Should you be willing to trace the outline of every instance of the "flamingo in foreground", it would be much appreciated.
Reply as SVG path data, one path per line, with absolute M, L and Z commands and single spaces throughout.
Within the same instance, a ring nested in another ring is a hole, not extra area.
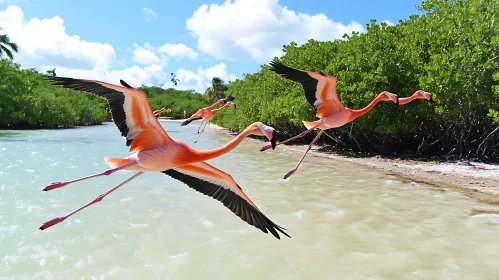
M 203 119 L 197 131 L 198 137 L 194 143 L 197 143 L 201 135 L 204 131 L 209 120 L 216 116 L 215 115 L 226 107 L 229 106 L 236 108 L 236 104 L 231 101 L 231 100 L 235 99 L 231 96 L 227 97 L 229 98 L 219 100 L 211 106 L 199 109 L 198 111 L 181 124 L 181 126 L 184 126 L 188 124 L 194 120 L 202 118 Z M 223 104 L 221 103 L 225 103 L 223 106 L 217 109 L 211 110 L 211 108 L 212 108 L 218 104 Z M 203 128 L 200 133 L 201 126 L 204 124 Z
M 266 233 L 271 232 L 276 238 L 280 239 L 279 232 L 289 237 L 284 228 L 279 226 L 266 217 L 248 197 L 230 175 L 205 162 L 229 152 L 237 146 L 249 135 L 266 136 L 275 148 L 276 138 L 276 130 L 260 122 L 253 123 L 236 137 L 222 147 L 204 151 L 196 150 L 183 142 L 172 138 L 167 134 L 153 114 L 145 94 L 141 91 L 130 86 L 120 79 L 123 87 L 99 81 L 76 79 L 60 77 L 48 77 L 57 85 L 97 95 L 107 99 L 114 121 L 121 133 L 126 139 L 126 145 L 130 147 L 131 156 L 123 158 L 115 158 L 105 157 L 105 161 L 113 168 L 100 173 L 65 182 L 54 182 L 42 190 L 47 191 L 63 187 L 72 183 L 100 176 L 106 176 L 120 170 L 138 171 L 134 175 L 99 196 L 92 201 L 66 215 L 54 218 L 44 223 L 39 229 L 43 230 L 61 222 L 78 212 L 93 204 L 101 201 L 104 197 L 145 172 L 161 172 L 180 181 L 199 192 L 218 200 L 243 220 Z
M 157 118 L 159 118 L 162 113 L 169 113 L 173 111 L 170 109 L 163 108 L 158 110 L 153 111 L 154 116 Z
M 403 105 L 408 103 L 416 99 L 426 99 L 430 101 L 432 101 L 432 94 L 428 92 L 422 90 L 418 90 L 410 97 L 403 98 L 399 98 L 399 105 Z
M 292 140 L 302 137 L 317 128 L 321 130 L 310 144 L 295 168 L 288 172 L 284 177 L 285 180 L 296 171 L 306 155 L 310 151 L 312 146 L 319 138 L 325 130 L 342 126 L 367 113 L 380 101 L 392 101 L 398 104 L 398 98 L 396 94 L 385 91 L 381 92 L 371 103 L 364 108 L 359 110 L 354 110 L 344 107 L 339 100 L 336 91 L 336 77 L 325 74 L 321 72 L 315 72 L 296 69 L 286 66 L 275 61 L 272 61 L 270 70 L 275 72 L 287 79 L 301 83 L 307 100 L 316 111 L 316 116 L 321 119 L 313 122 L 302 121 L 307 130 L 293 137 L 281 142 L 277 145 L 283 144 Z M 261 148 L 261 152 L 269 149 L 271 146 L 268 145 Z

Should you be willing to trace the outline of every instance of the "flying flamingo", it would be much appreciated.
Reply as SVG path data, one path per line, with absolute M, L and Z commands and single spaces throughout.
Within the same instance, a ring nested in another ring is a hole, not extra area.
M 426 92 L 422 90 L 418 90 L 410 97 L 403 98 L 399 98 L 399 105 L 403 105 L 408 103 L 416 99 L 426 99 L 430 101 L 432 100 L 432 94 L 428 92 Z
M 181 124 L 181 126 L 184 126 L 188 124 L 194 120 L 202 118 L 203 119 L 197 131 L 198 137 L 194 143 L 197 143 L 201 135 L 204 131 L 209 120 L 216 116 L 215 115 L 226 107 L 229 106 L 236 108 L 236 104 L 231 101 L 231 100 L 235 99 L 231 96 L 227 97 L 229 98 L 219 100 L 211 106 L 199 109 L 198 111 Z M 223 104 L 221 103 L 225 103 L 223 106 L 217 109 L 212 110 L 210 109 L 218 104 Z M 204 126 L 201 132 L 200 131 L 201 127 L 204 123 Z M 189 141 L 192 137 L 188 140 Z
M 47 191 L 63 187 L 72 183 L 100 176 L 106 176 L 120 170 L 139 171 L 132 176 L 99 196 L 92 201 L 66 215 L 57 217 L 46 222 L 39 228 L 43 230 L 61 222 L 78 212 L 100 201 L 109 194 L 145 172 L 161 172 L 182 182 L 197 191 L 218 200 L 243 220 L 259 229 L 265 233 L 271 232 L 276 238 L 280 239 L 279 232 L 289 237 L 284 228 L 279 226 L 266 217 L 248 197 L 230 175 L 205 162 L 229 152 L 237 146 L 249 135 L 266 136 L 275 148 L 276 138 L 276 130 L 260 122 L 253 123 L 231 141 L 221 147 L 210 150 L 196 150 L 183 142 L 172 138 L 167 134 L 153 114 L 145 94 L 141 91 L 130 86 L 120 79 L 123 87 L 99 81 L 76 79 L 60 77 L 48 77 L 57 85 L 97 95 L 107 99 L 114 121 L 121 133 L 126 139 L 126 145 L 130 147 L 131 156 L 123 158 L 115 158 L 105 157 L 106 163 L 112 168 L 100 173 L 65 182 L 55 182 L 42 189 Z
M 153 111 L 154 116 L 157 118 L 159 118 L 161 114 L 162 113 L 166 113 L 164 112 L 169 113 L 173 111 L 170 109 L 163 108 L 158 110 Z
M 307 100 L 316 111 L 316 116 L 321 119 L 313 122 L 302 121 L 307 130 L 293 137 L 281 142 L 277 145 L 283 144 L 292 140 L 302 137 L 317 128 L 321 130 L 310 144 L 295 168 L 288 172 L 284 177 L 285 180 L 296 171 L 306 155 L 310 151 L 312 146 L 319 138 L 325 130 L 342 126 L 367 113 L 380 101 L 392 101 L 398 104 L 398 99 L 397 95 L 386 91 L 381 92 L 371 103 L 364 108 L 359 110 L 354 110 L 344 107 L 339 100 L 336 91 L 336 77 L 325 74 L 321 72 L 315 72 L 296 69 L 286 66 L 275 61 L 272 61 L 270 70 L 275 72 L 287 79 L 301 83 Z M 261 148 L 262 152 L 272 147 L 267 145 Z

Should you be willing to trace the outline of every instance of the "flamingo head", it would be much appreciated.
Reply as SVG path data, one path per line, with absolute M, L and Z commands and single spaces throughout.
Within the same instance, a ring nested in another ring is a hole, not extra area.
M 398 96 L 396 94 L 388 92 L 389 91 L 385 91 L 381 93 L 380 93 L 379 97 L 381 98 L 381 101 L 392 101 L 398 105 L 399 103 Z
M 257 135 L 262 136 L 266 136 L 269 140 L 271 143 L 272 149 L 275 149 L 276 144 L 277 140 L 277 133 L 275 129 L 260 122 L 257 122 L 255 123 L 258 129 L 254 134 Z
M 220 99 L 223 100 L 223 103 L 226 103 L 234 100 L 236 98 L 231 95 L 230 95 L 224 99 Z
M 426 100 L 432 101 L 432 94 L 428 92 L 421 90 L 419 90 L 414 93 L 414 94 L 416 97 L 417 98 L 424 99 L 428 99 Z
M 237 109 L 236 104 L 233 102 L 230 101 L 226 103 L 230 104 L 228 105 L 234 107 L 236 109 Z

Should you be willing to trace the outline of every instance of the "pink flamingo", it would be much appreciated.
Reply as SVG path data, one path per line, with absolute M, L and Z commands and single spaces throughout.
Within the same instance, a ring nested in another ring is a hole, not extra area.
M 266 233 L 270 232 L 279 239 L 279 232 L 289 237 L 283 228 L 274 223 L 262 213 L 243 191 L 230 175 L 205 162 L 229 152 L 237 146 L 249 135 L 266 136 L 275 148 L 276 140 L 276 130 L 260 122 L 253 123 L 237 136 L 222 147 L 203 151 L 194 149 L 184 142 L 170 138 L 153 114 L 145 94 L 141 91 L 130 86 L 120 79 L 123 87 L 99 81 L 76 79 L 60 77 L 49 77 L 56 85 L 93 94 L 106 98 L 110 107 L 113 119 L 130 149 L 131 155 L 124 158 L 115 158 L 105 157 L 106 163 L 112 168 L 100 173 L 64 182 L 54 182 L 42 190 L 47 191 L 63 187 L 69 184 L 100 176 L 106 176 L 120 170 L 138 171 L 134 175 L 99 196 L 92 201 L 65 215 L 54 218 L 42 224 L 41 231 L 61 222 L 80 211 L 100 201 L 109 194 L 145 172 L 161 172 L 184 183 L 195 190 L 220 201 L 244 221 Z
M 197 143 L 201 135 L 204 131 L 209 120 L 210 120 L 219 112 L 228 106 L 232 106 L 232 107 L 236 108 L 236 104 L 232 102 L 225 99 L 220 99 L 215 103 L 211 106 L 199 109 L 198 111 L 181 124 L 181 126 L 184 126 L 188 124 L 194 120 L 202 118 L 203 119 L 197 131 L 198 137 L 194 143 Z M 221 103 L 225 103 L 221 108 L 211 110 L 211 108 L 217 105 L 218 104 L 223 104 Z M 200 133 L 201 126 L 204 124 L 203 128 Z M 191 136 L 191 138 L 187 140 L 189 141 L 193 138 Z
M 153 111 L 153 115 L 154 114 L 156 118 L 159 118 L 161 114 L 167 112 L 165 113 L 169 113 L 173 111 L 170 109 L 163 108 L 158 110 Z
M 364 108 L 359 110 L 354 110 L 344 107 L 337 97 L 336 90 L 336 77 L 325 74 L 321 72 L 316 72 L 301 70 L 289 67 L 272 60 L 270 70 L 275 72 L 287 79 L 301 83 L 307 100 L 316 111 L 316 116 L 321 119 L 313 122 L 302 121 L 307 130 L 276 145 L 279 145 L 304 136 L 315 129 L 320 129 L 320 131 L 310 144 L 295 168 L 288 172 L 284 177 L 285 180 L 294 173 L 298 168 L 306 155 L 325 130 L 332 128 L 340 127 L 369 112 L 379 101 L 392 101 L 398 104 L 398 98 L 396 94 L 385 91 L 381 92 L 371 103 Z M 272 147 L 267 145 L 261 148 L 262 152 Z

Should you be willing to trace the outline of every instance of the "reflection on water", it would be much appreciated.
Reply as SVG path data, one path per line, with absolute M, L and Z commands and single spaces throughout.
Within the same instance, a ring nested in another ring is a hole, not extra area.
M 246 141 L 229 154 L 209 162 L 215 166 L 231 174 L 248 195 L 269 218 L 287 229 L 292 238 L 276 239 L 244 223 L 221 204 L 160 173 L 149 173 L 139 177 L 97 204 L 79 213 L 61 224 L 42 232 L 37 229 L 46 220 L 73 210 L 131 175 L 131 172 L 119 172 L 107 177 L 97 178 L 48 192 L 40 191 L 46 184 L 92 174 L 108 168 L 102 159 L 106 155 L 117 157 L 128 155 L 128 149 L 114 124 L 65 130 L 44 130 L 0 133 L 0 279 L 62 279 L 89 278 L 122 279 L 352 279 L 499 279 L 499 207 L 482 204 L 458 193 L 433 191 L 424 184 L 406 181 L 373 169 L 309 155 L 298 171 L 288 180 L 281 179 L 298 161 L 300 154 L 280 150 L 260 152 L 261 143 Z M 210 149 L 224 144 L 231 139 L 209 126 L 198 143 L 193 145 L 200 149 Z M 184 127 L 175 121 L 162 123 L 172 137 L 186 141 L 198 127 L 198 121 Z

